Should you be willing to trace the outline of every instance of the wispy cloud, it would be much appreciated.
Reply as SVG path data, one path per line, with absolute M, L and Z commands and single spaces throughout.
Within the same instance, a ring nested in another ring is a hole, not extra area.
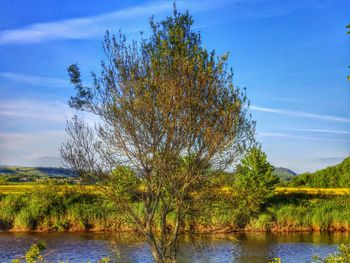
M 279 97 L 269 97 L 266 99 L 276 100 L 276 101 L 291 102 L 299 102 L 302 100 L 298 98 Z
M 350 123 L 350 118 L 341 117 L 329 115 L 316 114 L 307 112 L 285 110 L 272 108 L 262 107 L 254 105 L 253 105 L 249 108 L 254 111 L 265 112 L 277 114 L 281 114 L 286 115 L 300 117 L 305 118 L 322 120 L 336 122 Z
M 324 141 L 335 142 L 350 142 L 350 140 L 334 139 L 323 138 L 317 137 L 301 136 L 293 135 L 285 133 L 269 132 L 258 132 L 257 135 L 259 137 L 264 137 L 283 138 L 297 139 L 308 140 Z
M 35 23 L 22 28 L 9 30 L 4 30 L 0 32 L 0 44 L 19 43 L 32 43 L 55 39 L 84 39 L 102 34 L 107 29 L 107 25 L 114 25 L 118 26 L 118 24 L 130 18 L 136 18 L 139 16 L 149 15 L 162 12 L 171 8 L 171 4 L 170 0 L 165 2 L 158 2 L 134 7 L 94 16 L 84 17 L 64 20 L 53 22 Z
M 0 44 L 27 43 L 36 43 L 49 40 L 60 39 L 84 39 L 99 36 L 112 25 L 116 27 L 112 30 L 122 28 L 124 32 L 136 32 L 143 29 L 145 18 L 171 11 L 173 3 L 173 1 L 155 1 L 146 4 L 135 6 L 112 12 L 104 13 L 99 15 L 67 19 L 53 22 L 34 23 L 21 28 L 4 30 L 0 31 Z M 235 14 L 232 19 L 252 17 L 261 18 L 279 16 L 289 13 L 301 8 L 321 8 L 331 5 L 335 1 L 326 1 L 310 0 L 306 2 L 303 0 L 289 0 L 285 1 L 269 0 L 247 0 L 243 1 L 237 0 L 220 0 L 216 1 L 204 0 L 181 0 L 177 1 L 178 10 L 189 10 L 193 13 L 207 11 L 211 12 L 215 9 L 229 6 L 235 10 Z
M 59 147 L 67 138 L 67 134 L 63 131 L 43 131 L 35 132 L 15 133 L 17 132 L 9 133 L 0 133 L 0 164 L 7 164 L 27 166 L 60 166 Z
M 340 130 L 336 130 L 320 129 L 290 129 L 289 130 L 295 131 L 308 132 L 319 133 L 323 133 L 340 134 L 350 134 L 350 131 Z
M 11 120 L 11 122 L 19 124 L 16 126 L 21 126 L 22 120 L 33 120 L 37 124 L 42 123 L 48 125 L 47 122 L 50 122 L 52 124 L 58 124 L 62 126 L 62 130 L 64 130 L 64 125 L 67 119 L 70 119 L 73 115 L 77 115 L 84 118 L 85 122 L 91 125 L 95 123 L 99 123 L 99 119 L 95 115 L 87 113 L 78 112 L 74 109 L 70 108 L 66 102 L 58 100 L 47 101 L 38 99 L 14 99 L 10 100 L 0 100 L 0 123 L 4 121 L 5 118 Z M 0 128 L 1 131 L 1 125 Z
M 27 74 L 18 73 L 12 72 L 0 72 L 0 78 L 8 79 L 12 81 L 18 82 L 26 84 L 38 86 L 55 88 L 58 87 L 67 87 L 69 84 L 69 82 L 63 79 L 50 77 L 46 77 Z
M 113 30 L 123 28 L 123 32 L 137 32 L 143 29 L 145 20 L 152 15 L 156 15 L 171 11 L 173 5 L 173 1 L 155 1 L 147 4 L 140 5 L 98 15 L 68 19 L 52 22 L 35 23 L 21 28 L 0 31 L 0 44 L 23 43 L 34 43 L 57 39 L 85 39 L 102 35 L 113 24 Z M 197 1 L 178 1 L 177 6 L 181 9 L 190 9 L 194 12 L 199 12 L 220 7 L 226 2 L 232 1 L 219 1 L 215 4 L 211 1 L 207 0 Z M 142 23 L 137 23 L 142 20 Z
M 327 162 L 339 162 L 343 161 L 346 157 L 327 157 L 325 158 L 317 158 L 316 161 Z
M 47 121 L 58 123 L 64 123 L 66 119 L 66 116 L 70 116 L 74 114 L 73 110 L 70 109 L 67 104 L 59 101 L 53 101 L 47 102 L 39 100 L 17 99 L 19 100 L 6 100 L 0 101 L 0 119 L 1 117 L 22 118 L 38 120 Z

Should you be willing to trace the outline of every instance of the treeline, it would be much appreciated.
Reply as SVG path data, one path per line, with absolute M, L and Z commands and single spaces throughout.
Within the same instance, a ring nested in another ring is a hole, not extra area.
M 309 187 L 329 188 L 346 187 L 350 187 L 350 157 L 344 159 L 339 165 L 331 166 L 321 170 L 319 170 L 313 173 L 304 173 L 294 177 L 290 182 L 289 186 L 296 187 L 302 186 Z

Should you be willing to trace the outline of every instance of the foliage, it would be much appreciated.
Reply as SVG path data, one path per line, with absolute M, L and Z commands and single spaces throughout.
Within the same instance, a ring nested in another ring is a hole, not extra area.
M 215 191 L 205 190 L 208 183 L 216 186 L 224 180 L 217 178 L 222 176 L 226 181 L 233 176 L 229 174 L 212 174 L 208 170 L 207 181 L 197 187 L 193 187 L 187 201 L 193 203 L 187 210 L 188 214 L 183 219 L 183 230 L 197 233 L 216 232 L 230 232 L 237 229 L 237 225 L 243 217 L 246 221 L 240 226 L 247 230 L 270 231 L 327 231 L 331 230 L 344 231 L 350 230 L 350 197 L 346 195 L 340 196 L 319 193 L 295 192 L 280 192 L 268 199 L 259 211 L 246 217 L 247 212 L 239 206 L 235 206 L 230 196 L 231 191 L 223 190 L 219 188 Z M 116 209 L 114 203 L 104 198 L 102 194 L 88 188 L 80 188 L 53 186 L 46 190 L 42 188 L 24 194 L 10 194 L 0 197 L 0 230 L 25 231 L 113 231 L 138 230 L 135 226 Z M 142 203 L 130 201 L 135 206 L 134 210 L 142 212 L 143 207 Z M 161 217 L 156 217 L 156 225 L 160 224 Z
M 280 180 L 280 183 L 284 184 L 285 183 L 291 181 L 297 174 L 291 170 L 286 168 L 280 167 L 274 167 L 273 170 L 273 174 L 277 176 Z
M 313 259 L 313 262 L 318 263 L 349 263 L 350 261 L 350 245 L 347 245 L 343 244 L 339 246 L 337 251 L 335 253 L 331 254 L 330 254 L 323 259 L 317 256 L 316 255 Z
M 41 252 L 46 249 L 46 243 L 43 241 L 39 241 L 38 243 L 34 243 L 26 252 L 24 256 L 20 258 L 14 259 L 10 262 L 15 263 L 19 263 L 23 262 L 22 258 L 25 259 L 24 263 L 35 263 L 44 262 L 51 263 L 47 261 L 46 261 L 44 257 L 48 255 L 42 255 Z M 105 257 L 97 261 L 97 263 L 107 263 L 111 262 L 109 257 Z M 57 263 L 68 263 L 68 261 L 57 261 Z
M 337 165 L 328 167 L 324 169 L 317 171 L 313 173 L 307 173 L 301 174 L 293 178 L 291 182 L 290 181 L 290 186 L 297 187 L 297 186 L 316 187 L 323 187 L 327 188 L 336 187 L 350 187 L 350 157 L 344 159 L 343 162 Z
M 117 217 L 118 212 L 99 194 L 91 193 L 87 188 L 79 188 L 56 186 L 46 186 L 21 194 L 8 194 L 0 198 L 0 226 L 1 230 L 27 231 L 65 231 L 69 230 L 74 231 L 81 231 L 96 228 L 100 230 L 110 229 L 117 225 L 120 221 Z
M 252 215 L 258 213 L 266 202 L 274 193 L 274 185 L 279 181 L 277 176 L 272 173 L 273 168 L 267 160 L 266 154 L 262 151 L 260 147 L 253 147 L 248 153 L 237 167 L 234 177 L 233 184 L 234 202 L 241 218 L 239 224 L 244 226 Z
M 93 85 L 85 86 L 81 79 L 81 74 L 77 64 L 71 65 L 68 70 L 77 94 L 71 98 L 69 105 L 73 108 L 95 114 L 102 122 L 95 130 L 76 117 L 66 126 L 70 139 L 62 148 L 61 153 L 64 160 L 80 175 L 90 182 L 97 183 L 114 203 L 117 208 L 148 239 L 154 258 L 159 262 L 172 261 L 177 257 L 179 232 L 194 200 L 189 197 L 195 186 L 207 181 L 206 171 L 209 167 L 215 173 L 223 170 L 241 158 L 254 142 L 255 125 L 248 112 L 249 105 L 245 92 L 233 86 L 233 73 L 227 66 L 228 53 L 218 57 L 214 51 L 208 51 L 203 47 L 200 34 L 192 30 L 193 20 L 189 13 L 179 14 L 175 7 L 173 15 L 158 23 L 151 19 L 150 24 L 152 31 L 150 38 L 140 40 L 140 45 L 134 41 L 129 44 L 123 34 L 116 37 L 107 33 L 104 42 L 106 61 L 102 61 L 102 69 L 100 77 L 93 73 Z M 126 193 L 133 190 L 134 203 L 126 202 Z M 126 166 L 134 172 L 121 171 L 114 173 L 115 169 Z M 144 193 L 138 193 L 138 183 L 139 180 Z M 137 174 L 138 180 L 130 175 Z M 206 184 L 209 188 L 213 184 Z
M 338 248 L 338 250 L 334 253 L 332 253 L 327 256 L 323 259 L 317 256 L 314 256 L 312 260 L 312 262 L 317 263 L 349 263 L 350 261 L 350 246 L 348 245 L 341 244 Z M 269 262 L 270 263 L 282 263 L 282 260 L 279 258 L 275 258 L 274 260 Z
M 46 245 L 44 241 L 39 241 L 38 243 L 34 243 L 29 249 L 26 253 L 24 257 L 26 263 L 31 263 L 44 262 L 44 259 L 41 253 L 45 248 L 46 250 Z M 12 260 L 12 263 L 18 263 L 22 262 L 21 258 L 16 259 Z

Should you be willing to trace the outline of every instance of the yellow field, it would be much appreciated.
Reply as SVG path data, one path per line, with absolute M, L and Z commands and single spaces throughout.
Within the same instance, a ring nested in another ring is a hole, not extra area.
M 20 194 L 28 192 L 34 190 L 38 190 L 46 187 L 48 186 L 36 184 L 11 184 L 9 185 L 0 185 L 0 194 Z M 78 190 L 82 190 L 97 193 L 98 190 L 95 187 L 91 186 L 84 186 L 78 185 L 80 186 L 74 185 L 64 185 L 66 186 L 61 186 L 63 191 L 63 188 L 67 187 L 70 189 L 76 188 Z
M 319 194 L 328 195 L 340 196 L 338 195 L 350 195 L 350 188 L 307 188 L 278 187 L 274 190 L 278 194 L 303 193 L 313 195 Z M 31 184 L 12 184 L 8 185 L 0 185 L 0 194 L 13 194 L 24 193 L 35 189 L 39 189 L 47 186 L 44 185 Z M 82 186 L 68 185 L 67 187 L 72 188 L 76 187 L 80 190 L 84 189 L 85 190 L 96 193 L 98 191 L 92 186 Z M 228 191 L 228 189 L 224 189 L 224 191 Z
M 281 194 L 286 193 L 284 194 L 297 193 L 302 193 L 314 195 L 318 194 L 329 195 L 350 195 L 350 188 L 303 188 L 299 187 L 301 188 L 294 187 L 296 188 L 288 187 L 277 187 L 275 190 L 276 193 Z
M 28 191 L 32 189 L 34 188 L 32 187 L 38 187 L 37 185 L 21 184 L 13 184 L 9 185 L 0 185 L 0 194 L 12 194 L 23 193 Z

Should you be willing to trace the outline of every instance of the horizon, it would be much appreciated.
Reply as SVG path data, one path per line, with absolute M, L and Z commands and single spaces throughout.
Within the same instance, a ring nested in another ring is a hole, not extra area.
M 241 88 L 246 87 L 253 119 L 257 121 L 257 138 L 272 165 L 289 169 L 298 173 L 311 172 L 340 162 L 350 155 L 350 84 L 346 76 L 350 75 L 350 39 L 346 27 L 350 22 L 347 12 L 350 7 L 350 2 L 343 0 L 319 1 L 269 1 L 250 0 L 242 2 L 225 0 L 214 2 L 206 0 L 176 1 L 179 12 L 189 11 L 194 19 L 193 30 L 201 32 L 203 45 L 209 50 L 215 49 L 218 55 L 230 51 L 229 65 L 234 71 L 234 84 Z M 68 0 L 57 5 L 52 1 L 15 1 L 1 3 L 0 16 L 0 107 L 0 165 L 39 167 L 59 167 L 59 147 L 65 140 L 65 120 L 77 112 L 68 107 L 67 101 L 75 91 L 69 83 L 67 68 L 71 63 L 78 63 L 82 70 L 84 83 L 90 83 L 89 72 L 100 72 L 100 60 L 104 58 L 101 45 L 106 29 L 115 34 L 120 29 L 130 39 L 140 40 L 140 30 L 147 37 L 149 33 L 148 18 L 154 14 L 156 22 L 172 13 L 173 1 L 135 1 L 132 5 L 128 2 L 107 1 L 101 6 L 98 1 L 76 1 L 72 6 Z M 86 120 L 93 123 L 94 117 L 85 115 Z

